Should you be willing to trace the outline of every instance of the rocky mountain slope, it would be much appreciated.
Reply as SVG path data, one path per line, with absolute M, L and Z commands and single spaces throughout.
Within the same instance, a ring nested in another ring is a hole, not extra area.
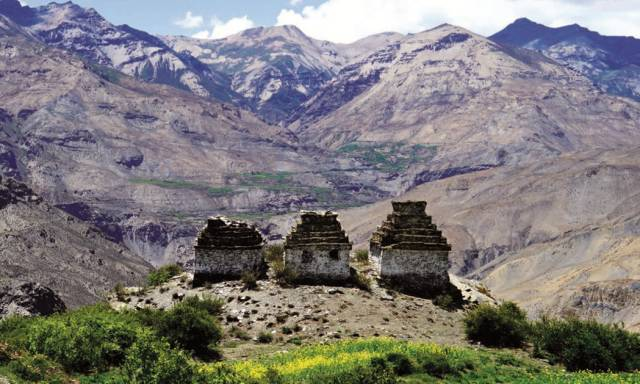
M 439 176 L 503 165 L 535 161 L 541 158 L 589 148 L 624 145 L 630 142 L 638 143 L 640 138 L 640 104 L 606 95 L 592 86 L 587 78 L 534 52 L 503 46 L 461 28 L 449 25 L 443 25 L 434 29 L 410 36 L 342 69 L 340 74 L 304 105 L 290 127 L 304 141 L 317 143 L 324 147 L 347 151 L 354 146 L 370 143 L 405 143 L 431 147 L 436 153 L 417 177 L 427 181 Z
M 429 201 L 427 209 L 453 246 L 451 272 L 481 279 L 498 298 L 514 300 L 525 306 L 533 316 L 543 313 L 572 313 L 609 322 L 623 320 L 628 328 L 640 329 L 640 308 L 634 297 L 640 277 L 639 253 L 640 223 L 640 148 L 633 147 L 614 151 L 600 150 L 571 154 L 525 166 L 507 166 L 449 178 L 422 185 L 399 198 Z M 371 233 L 391 209 L 389 201 L 341 212 L 341 222 L 353 241 L 364 247 Z
M 255 111 L 268 122 L 277 123 L 288 119 L 297 108 L 315 94 L 326 83 L 333 78 L 340 68 L 353 59 L 400 39 L 400 34 L 388 33 L 371 36 L 351 44 L 336 44 L 307 37 L 301 30 L 294 26 L 278 26 L 253 28 L 222 39 L 210 40 L 168 36 L 162 39 L 175 50 L 186 55 L 192 55 L 216 71 L 224 73 L 231 77 L 231 89 L 244 96 Z
M 4 172 L 23 179 L 46 199 L 78 217 L 94 222 L 113 239 L 155 262 L 162 262 L 167 257 L 174 259 L 178 248 L 190 245 L 196 227 L 182 224 L 181 219 L 190 214 L 200 218 L 225 209 L 259 211 L 263 209 L 317 204 L 320 197 L 330 197 L 334 188 L 321 173 L 314 175 L 308 172 L 332 166 L 330 162 L 318 166 L 312 156 L 298 149 L 292 136 L 280 128 L 265 125 L 250 113 L 164 86 L 142 83 L 105 67 L 93 68 L 81 60 L 62 51 L 46 47 L 17 25 L 0 16 L 0 107 L 0 163 Z M 283 179 L 289 183 L 288 188 L 282 188 Z
M 16 22 L 35 34 L 43 41 L 52 46 L 70 51 L 93 63 L 110 67 L 141 80 L 170 85 L 189 91 L 197 95 L 242 104 L 242 98 L 230 90 L 228 77 L 214 71 L 191 56 L 177 53 L 158 38 L 125 25 L 114 26 L 93 9 L 85 9 L 71 2 L 61 4 L 53 2 L 45 6 L 32 8 L 27 6 L 21 6 L 17 0 L 0 0 L 0 13 Z
M 632 37 L 612 36 L 604 36 L 576 24 L 555 28 L 548 27 L 525 18 L 520 18 L 501 31 L 491 36 L 490 39 L 499 43 L 535 50 L 589 77 L 598 87 L 611 94 L 634 98 L 640 101 L 640 40 Z
M 39 294 L 51 296 L 51 292 L 40 287 L 32 287 L 32 283 L 39 283 L 59 294 L 66 305 L 72 307 L 93 303 L 101 299 L 103 294 L 119 282 L 127 284 L 140 284 L 151 268 L 149 264 L 123 247 L 108 240 L 95 228 L 50 205 L 22 183 L 0 177 L 0 265 L 0 285 L 13 285 L 28 282 L 22 289 L 18 287 L 3 294 L 18 296 L 21 290 L 27 289 Z M 20 308 L 10 308 L 10 303 L 3 302 L 1 306 L 4 312 L 22 311 Z M 30 295 L 12 303 L 18 306 L 24 301 L 26 309 L 29 300 L 38 299 Z

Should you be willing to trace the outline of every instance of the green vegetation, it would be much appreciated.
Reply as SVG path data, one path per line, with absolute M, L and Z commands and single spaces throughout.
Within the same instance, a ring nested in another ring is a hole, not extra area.
M 640 370 L 640 335 L 625 330 L 617 325 L 600 324 L 594 321 L 585 321 L 573 318 L 569 319 L 543 319 L 532 322 L 527 321 L 525 313 L 513 303 L 507 302 L 495 307 L 483 304 L 468 312 L 464 319 L 466 336 L 472 341 L 479 342 L 487 346 L 504 347 L 521 347 L 528 341 L 533 344 L 533 356 L 544 358 L 554 364 L 563 364 L 568 371 L 616 372 L 631 372 Z
M 263 255 L 264 259 L 267 263 L 271 263 L 281 261 L 283 261 L 284 255 L 284 248 L 283 244 L 272 244 L 264 247 L 263 250 Z
M 640 335 L 626 331 L 617 325 L 607 325 L 598 323 L 594 321 L 582 321 L 577 319 L 561 320 L 544 319 L 534 323 L 532 333 L 535 355 L 549 360 L 553 363 L 561 363 L 569 370 L 574 371 L 587 370 L 599 372 L 612 371 L 635 371 L 640 370 Z
M 154 271 L 150 272 L 147 278 L 147 286 L 154 287 L 163 284 L 167 282 L 172 278 L 182 273 L 183 271 L 182 267 L 176 264 L 169 264 L 160 267 Z
M 275 261 L 271 263 L 271 268 L 274 274 L 274 278 L 281 286 L 285 287 L 294 286 L 298 277 L 298 275 L 290 268 L 285 265 L 283 261 Z
M 241 278 L 242 284 L 243 282 L 244 289 L 251 290 L 255 290 L 258 288 L 257 279 L 257 275 L 255 272 L 251 272 L 247 271 L 242 274 Z
M 209 376 L 223 371 L 227 378 L 234 378 L 226 383 L 314 383 L 366 383 L 375 384 L 408 383 L 412 384 L 441 382 L 454 383 L 613 383 L 634 382 L 637 378 L 632 375 L 618 374 L 569 373 L 524 356 L 515 356 L 513 352 L 440 346 L 435 344 L 407 342 L 384 338 L 373 338 L 307 346 L 287 352 L 252 360 L 210 364 L 201 369 Z
M 365 264 L 369 263 L 369 254 L 368 250 L 364 249 L 357 249 L 355 252 L 355 259 L 358 263 L 362 263 Z
M 338 152 L 352 157 L 371 166 L 375 169 L 387 172 L 400 172 L 406 170 L 411 164 L 420 163 L 428 163 L 437 153 L 437 146 L 433 145 L 425 145 L 419 144 L 411 145 L 400 142 L 353 142 L 345 145 L 338 149 Z
M 260 343 L 267 344 L 272 342 L 273 340 L 273 336 L 271 333 L 264 331 L 258 335 L 257 341 Z
M 0 374 L 26 382 L 47 380 L 47 382 L 69 382 L 68 377 L 86 375 L 94 377 L 95 381 L 82 382 L 111 382 L 95 378 L 113 374 L 116 378 L 113 383 L 192 383 L 196 375 L 196 362 L 191 356 L 201 359 L 210 359 L 217 356 L 216 345 L 222 335 L 216 316 L 221 312 L 222 302 L 218 300 L 190 297 L 167 311 L 147 309 L 139 311 L 129 311 L 117 312 L 104 303 L 61 314 L 37 318 L 25 318 L 13 317 L 0 321 Z
M 352 279 L 355 286 L 365 291 L 370 292 L 371 292 L 372 288 L 372 286 L 371 288 L 372 282 L 371 278 L 360 272 L 357 272 L 352 275 Z
M 180 180 L 152 179 L 154 178 L 132 178 L 128 181 L 132 183 L 137 184 L 152 185 L 167 189 L 181 189 L 198 190 L 206 192 L 208 196 L 213 198 L 233 195 L 236 192 L 235 189 L 229 186 L 212 186 L 201 184 Z
M 223 304 L 220 300 L 210 299 L 202 299 L 192 296 L 175 305 L 171 310 L 164 312 L 151 312 L 153 316 L 146 316 L 142 323 L 151 327 L 160 335 L 165 338 L 173 348 L 180 348 L 199 358 L 207 360 L 216 359 L 219 355 L 216 346 L 222 336 L 222 330 L 216 318 L 221 312 Z
M 453 383 L 637 383 L 635 374 L 568 372 L 526 356 L 525 352 L 442 346 L 430 343 L 407 342 L 386 338 L 359 339 L 294 348 L 287 353 L 277 353 L 248 360 L 205 362 L 190 354 L 194 345 L 195 335 L 202 335 L 199 318 L 181 324 L 171 323 L 177 319 L 193 319 L 186 311 L 168 310 L 174 319 L 166 322 L 192 335 L 173 335 L 158 324 L 164 321 L 161 311 L 152 310 L 115 312 L 103 304 L 45 318 L 11 318 L 0 322 L 0 374 L 19 384 L 41 381 L 63 383 L 69 382 L 122 384 L 126 383 L 227 384 L 273 384 L 359 383 L 380 384 L 405 383 L 411 384 L 440 382 Z M 212 316 L 220 311 L 221 301 L 191 298 L 179 304 L 193 312 Z M 261 343 L 274 343 L 272 333 L 263 332 L 257 340 Z M 239 339 L 247 339 L 246 333 L 239 329 L 231 332 Z M 289 338 L 288 345 L 299 345 L 303 341 L 298 337 Z M 285 330 L 284 334 L 296 332 L 296 328 Z
M 472 341 L 481 343 L 484 345 L 494 347 L 521 347 L 524 343 L 528 336 L 529 326 L 525 313 L 515 304 L 510 302 L 506 302 L 496 307 L 488 304 L 482 304 L 467 313 L 464 320 L 466 337 Z

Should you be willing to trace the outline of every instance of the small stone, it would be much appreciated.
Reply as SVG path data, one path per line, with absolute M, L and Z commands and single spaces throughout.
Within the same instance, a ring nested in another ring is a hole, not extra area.
M 250 300 L 252 298 L 248 296 L 239 296 L 238 299 L 239 302 L 246 302 Z

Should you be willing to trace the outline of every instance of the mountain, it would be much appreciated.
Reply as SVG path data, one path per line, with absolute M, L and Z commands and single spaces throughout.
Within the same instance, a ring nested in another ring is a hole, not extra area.
M 425 160 L 416 176 L 416 183 L 448 175 L 503 165 L 536 161 L 541 158 L 596 147 L 612 147 L 640 142 L 640 105 L 635 102 L 608 96 L 592 86 L 587 78 L 535 52 L 501 45 L 459 27 L 443 25 L 431 30 L 409 36 L 341 69 L 338 75 L 301 107 L 288 127 L 296 133 L 301 141 L 340 151 L 348 151 L 357 146 L 376 144 L 404 143 L 432 148 L 435 156 Z
M 284 26 L 252 28 L 226 38 L 214 40 L 206 40 L 183 37 L 164 36 L 164 41 L 176 51 L 194 56 L 214 70 L 228 75 L 231 79 L 231 89 L 242 95 L 259 115 L 268 122 L 277 123 L 288 119 L 292 112 L 316 93 L 323 85 L 333 78 L 340 68 L 352 59 L 398 40 L 402 35 L 394 33 L 386 33 L 372 36 L 350 44 L 339 44 L 313 39 L 307 36 L 297 26 Z
M 599 87 L 608 93 L 633 98 L 640 101 L 640 40 L 632 37 L 612 36 L 604 36 L 576 24 L 555 28 L 548 27 L 525 18 L 521 18 L 509 25 L 504 29 L 489 38 L 499 43 L 535 50 L 587 76 Z
M 121 72 L 145 81 L 171 85 L 191 92 L 200 96 L 211 97 L 224 101 L 242 104 L 242 98 L 230 90 L 228 77 L 214 71 L 191 56 L 180 54 L 174 51 L 158 38 L 125 25 L 117 26 L 110 23 L 93 9 L 85 9 L 71 2 L 61 4 L 53 2 L 45 6 L 33 8 L 21 6 L 18 0 L 0 0 L 0 13 L 34 33 L 43 41 L 52 46 L 73 52 L 91 63 L 111 67 Z
M 0 89 L 0 170 L 24 181 L 49 202 L 84 220 L 92 222 L 111 238 L 156 264 L 174 259 L 182 253 L 191 253 L 192 238 L 207 215 L 228 210 L 247 212 L 312 207 L 334 196 L 336 187 L 322 171 L 331 167 L 333 163 L 326 155 L 319 160 L 299 146 L 289 132 L 278 127 L 266 125 L 249 112 L 191 95 L 166 86 L 144 83 L 105 67 L 91 66 L 64 51 L 48 47 L 7 19 L 0 16 Z M 342 186 L 350 184 L 342 178 Z
M 481 279 L 497 298 L 513 300 L 524 306 L 531 315 L 552 314 L 572 314 L 607 322 L 624 322 L 628 328 L 640 330 L 640 305 L 637 299 L 637 291 L 640 284 L 640 267 L 638 260 L 640 240 L 640 146 L 612 150 L 595 150 L 568 154 L 527 165 L 501 167 L 453 177 L 424 184 L 395 199 L 428 200 L 427 210 L 453 247 L 451 273 Z M 340 212 L 341 221 L 356 247 L 367 247 L 370 235 L 392 209 L 389 200 Z
M 66 305 L 73 307 L 94 303 L 102 299 L 102 294 L 111 289 L 118 282 L 128 284 L 140 284 L 151 268 L 149 264 L 123 247 L 108 240 L 95 228 L 51 206 L 24 184 L 0 176 L 0 236 L 2 243 L 0 250 L 0 282 L 18 283 L 24 281 L 39 283 L 51 289 L 61 296 Z

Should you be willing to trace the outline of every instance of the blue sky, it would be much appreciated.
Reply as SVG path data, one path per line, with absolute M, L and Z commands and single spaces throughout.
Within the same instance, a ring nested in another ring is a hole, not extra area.
M 640 0 L 73 0 L 79 5 L 95 8 L 110 21 L 116 24 L 127 24 L 154 34 L 188 35 L 203 38 L 219 38 L 255 26 L 294 24 L 311 37 L 345 43 L 376 33 L 390 31 L 405 33 L 418 32 L 445 23 L 457 25 L 483 35 L 490 35 L 500 30 L 517 18 L 526 17 L 552 27 L 576 23 L 606 35 L 619 35 L 640 37 Z M 20 0 L 32 6 L 45 5 L 49 0 Z

